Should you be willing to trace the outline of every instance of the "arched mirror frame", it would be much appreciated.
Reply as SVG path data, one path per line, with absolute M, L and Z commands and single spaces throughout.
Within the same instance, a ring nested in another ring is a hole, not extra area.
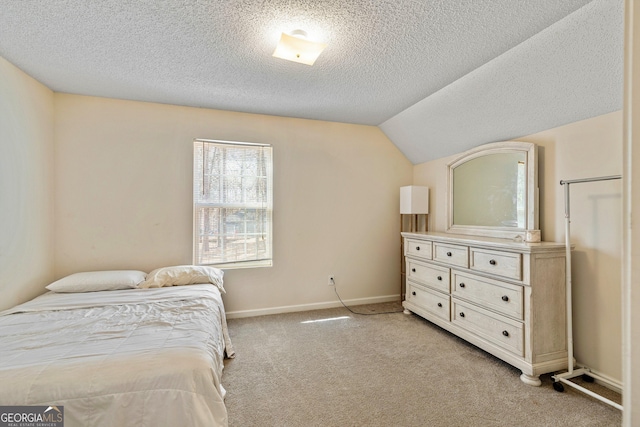
M 539 241 L 540 237 L 539 225 L 538 194 L 537 149 L 536 144 L 518 141 L 505 141 L 483 145 L 467 151 L 447 165 L 448 173 L 447 232 L 452 233 L 501 238 L 519 239 L 533 241 Z M 526 204 L 524 208 L 525 216 L 524 227 L 488 226 L 454 224 L 454 212 L 453 175 L 455 168 L 473 159 L 499 153 L 523 153 L 525 158 L 526 182 L 525 188 L 526 194 L 524 198 Z

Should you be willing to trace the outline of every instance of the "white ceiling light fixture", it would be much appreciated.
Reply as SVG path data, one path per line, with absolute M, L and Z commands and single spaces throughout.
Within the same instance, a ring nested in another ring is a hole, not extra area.
M 273 54 L 274 57 L 308 65 L 313 65 L 320 54 L 326 48 L 327 44 L 308 40 L 306 32 L 298 29 L 291 32 L 290 34 L 282 33 L 280 40 Z

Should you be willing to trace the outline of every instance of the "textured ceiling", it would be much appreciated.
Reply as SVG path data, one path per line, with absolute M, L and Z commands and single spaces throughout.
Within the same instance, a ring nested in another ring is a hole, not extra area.
M 622 0 L 420 0 L 253 0 L 45 0 L 0 0 L 0 55 L 55 91 L 311 119 L 378 125 L 414 164 L 447 155 L 477 144 L 553 127 L 563 120 L 573 121 L 622 108 Z M 300 28 L 328 46 L 313 67 L 271 57 L 280 33 Z M 517 108 L 537 102 L 563 104 L 564 111 L 579 111 L 578 115 L 558 114 L 557 107 L 544 114 L 549 105 L 539 104 L 527 127 L 521 127 L 531 110 Z M 585 58 L 588 70 L 566 69 L 566 55 Z M 619 83 L 619 90 L 609 91 Z
M 519 45 L 403 111 L 380 126 L 387 135 L 414 164 L 461 152 L 483 143 L 513 139 L 548 129 L 621 109 L 623 100 L 623 21 L 624 17 L 623 2 L 606 0 L 592 2 L 561 21 L 545 29 Z

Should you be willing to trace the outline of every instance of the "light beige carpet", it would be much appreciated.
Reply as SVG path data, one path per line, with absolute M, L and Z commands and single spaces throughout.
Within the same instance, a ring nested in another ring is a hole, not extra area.
M 355 315 L 343 308 L 229 320 L 229 330 L 237 355 L 235 359 L 227 360 L 222 380 L 227 392 L 226 402 L 231 427 L 270 426 L 578 426 L 620 426 L 621 411 L 569 387 L 562 394 L 553 390 L 550 374 L 542 375 L 542 387 L 527 386 L 519 380 L 520 371 L 417 316 L 400 313 L 369 316 Z M 353 307 L 365 312 L 401 310 L 399 303 Z M 620 402 L 620 395 L 596 384 L 589 384 L 607 397 Z

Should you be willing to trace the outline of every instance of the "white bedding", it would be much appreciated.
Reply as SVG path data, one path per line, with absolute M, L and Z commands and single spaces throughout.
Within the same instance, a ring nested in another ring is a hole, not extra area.
M 0 313 L 0 405 L 64 405 L 65 426 L 227 426 L 227 414 L 223 399 L 225 391 L 220 382 L 225 351 L 228 357 L 234 357 L 234 352 L 227 333 L 224 309 L 218 288 L 209 284 L 153 289 L 138 289 L 62 294 L 50 292 L 22 305 Z

